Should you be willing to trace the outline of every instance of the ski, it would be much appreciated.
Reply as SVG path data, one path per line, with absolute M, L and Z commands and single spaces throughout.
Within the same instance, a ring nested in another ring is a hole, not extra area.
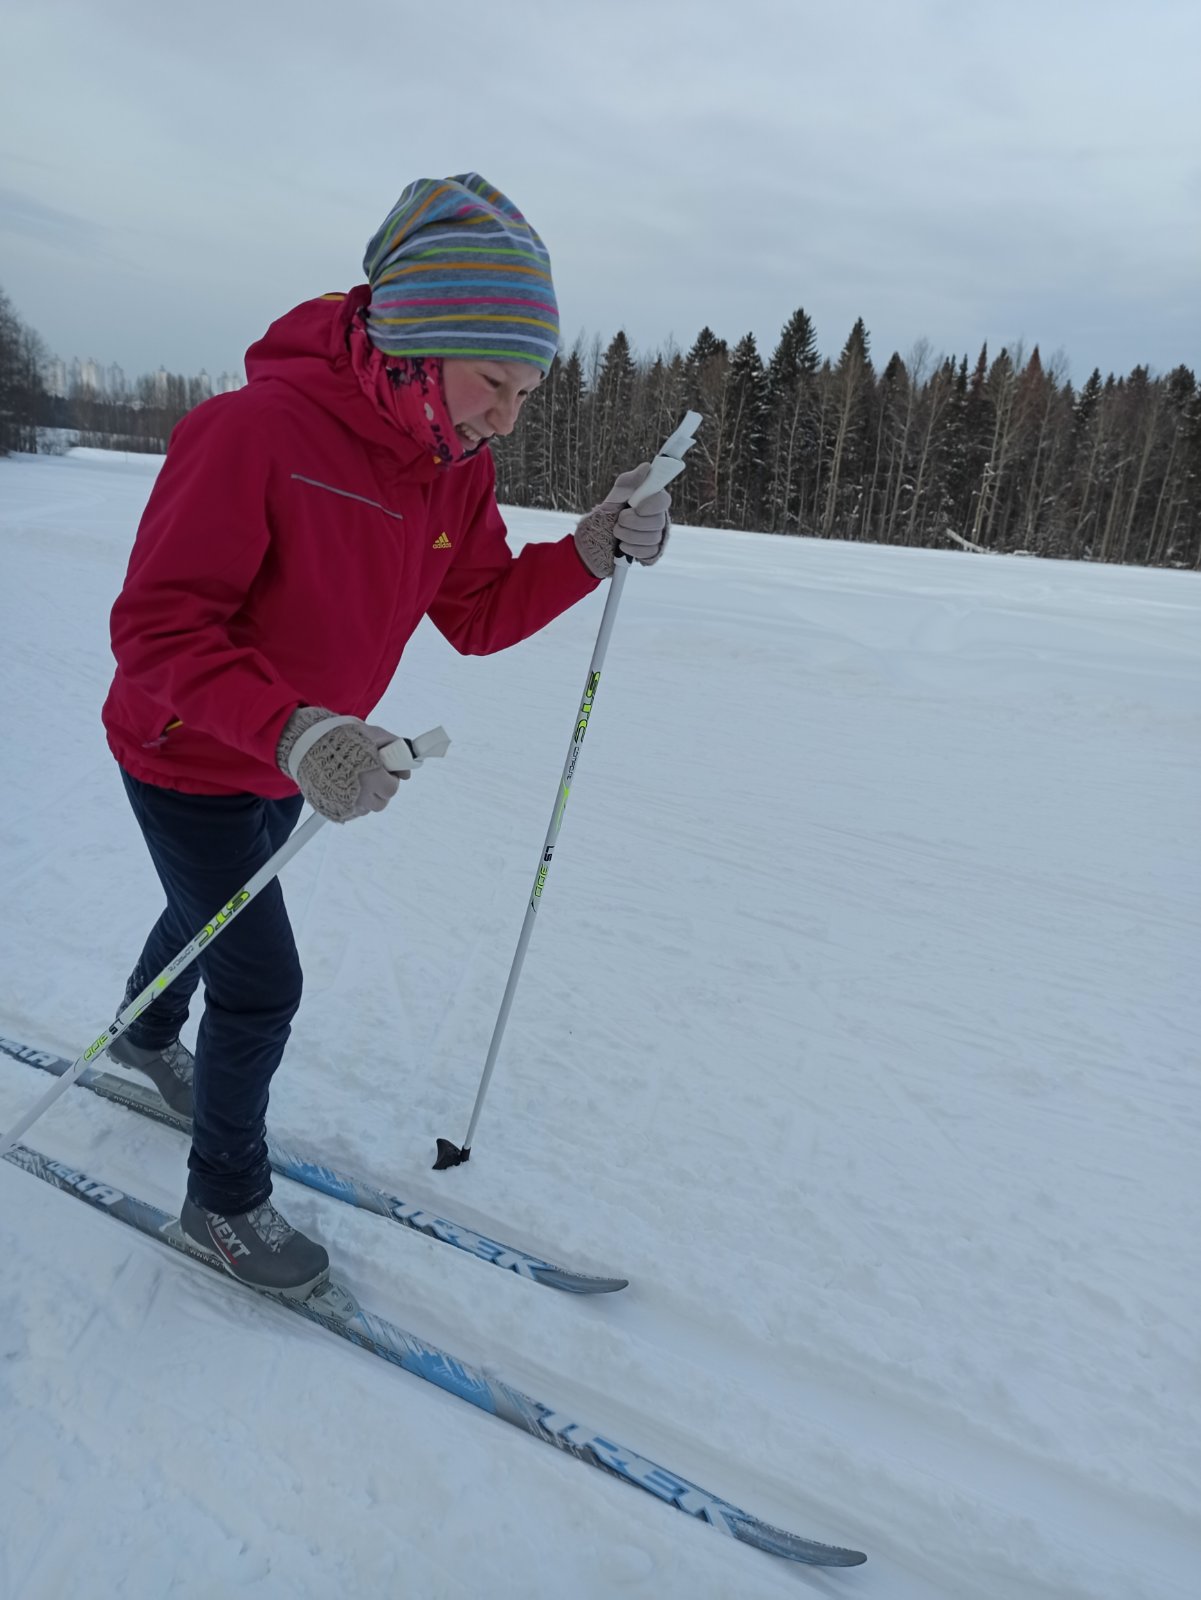
M 818 1567 L 857 1566 L 867 1559 L 862 1552 L 824 1544 L 775 1527 L 575 1421 L 560 1412 L 365 1310 L 347 1288 L 332 1280 L 304 1301 L 239 1286 L 298 1314 L 326 1330 L 592 1466 L 640 1488 L 739 1541 L 788 1560 Z M 160 1208 L 18 1143 L 5 1158 L 23 1170 L 184 1255 L 228 1277 L 220 1260 L 184 1235 L 176 1221 Z
M 276 1173 L 355 1207 L 387 1218 L 407 1228 L 542 1285 L 577 1295 L 611 1293 L 627 1287 L 628 1279 L 581 1273 L 502 1243 L 351 1176 L 344 1175 L 268 1136 L 270 1165 Z M 102 1098 L 188 1134 L 190 1121 L 169 1108 L 152 1087 L 89 1066 L 76 1081 Z M 73 1065 L 68 1059 L 0 1036 L 0 1051 L 20 1062 L 61 1077 Z

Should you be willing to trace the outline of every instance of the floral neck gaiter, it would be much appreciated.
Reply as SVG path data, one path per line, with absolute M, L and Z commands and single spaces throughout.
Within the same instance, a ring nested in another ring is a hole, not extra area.
M 351 326 L 348 343 L 351 364 L 363 392 L 381 414 L 430 452 L 438 466 L 450 466 L 475 455 L 483 445 L 470 450 L 455 430 L 446 407 L 442 384 L 442 363 L 440 358 L 405 358 L 385 355 L 372 344 L 363 321 L 356 319 Z

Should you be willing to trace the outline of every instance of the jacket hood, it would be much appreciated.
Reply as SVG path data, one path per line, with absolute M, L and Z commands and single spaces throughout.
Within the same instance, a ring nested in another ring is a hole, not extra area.
M 348 335 L 353 320 L 370 303 L 370 286 L 360 285 L 343 294 L 331 294 L 302 303 L 273 322 L 262 337 L 247 349 L 245 363 L 249 385 L 280 381 L 326 411 L 342 425 L 370 443 L 388 450 L 407 469 L 419 477 L 433 476 L 435 469 L 420 444 L 380 413 L 360 387 L 348 350 Z

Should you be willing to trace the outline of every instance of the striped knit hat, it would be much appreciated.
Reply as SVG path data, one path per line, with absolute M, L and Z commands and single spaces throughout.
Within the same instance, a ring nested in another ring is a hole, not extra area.
M 507 197 L 474 172 L 442 180 L 423 179 L 410 183 L 367 248 L 363 264 L 373 293 L 366 321 L 372 343 L 385 354 L 406 357 L 469 357 L 531 362 L 544 372 L 549 369 L 558 347 L 559 321 L 548 253 L 539 236 Z

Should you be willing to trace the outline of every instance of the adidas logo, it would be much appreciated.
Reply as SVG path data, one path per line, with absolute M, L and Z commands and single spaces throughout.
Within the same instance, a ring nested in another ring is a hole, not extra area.
M 446 533 L 442 532 L 434 542 L 432 549 L 449 549 L 453 546 Z

